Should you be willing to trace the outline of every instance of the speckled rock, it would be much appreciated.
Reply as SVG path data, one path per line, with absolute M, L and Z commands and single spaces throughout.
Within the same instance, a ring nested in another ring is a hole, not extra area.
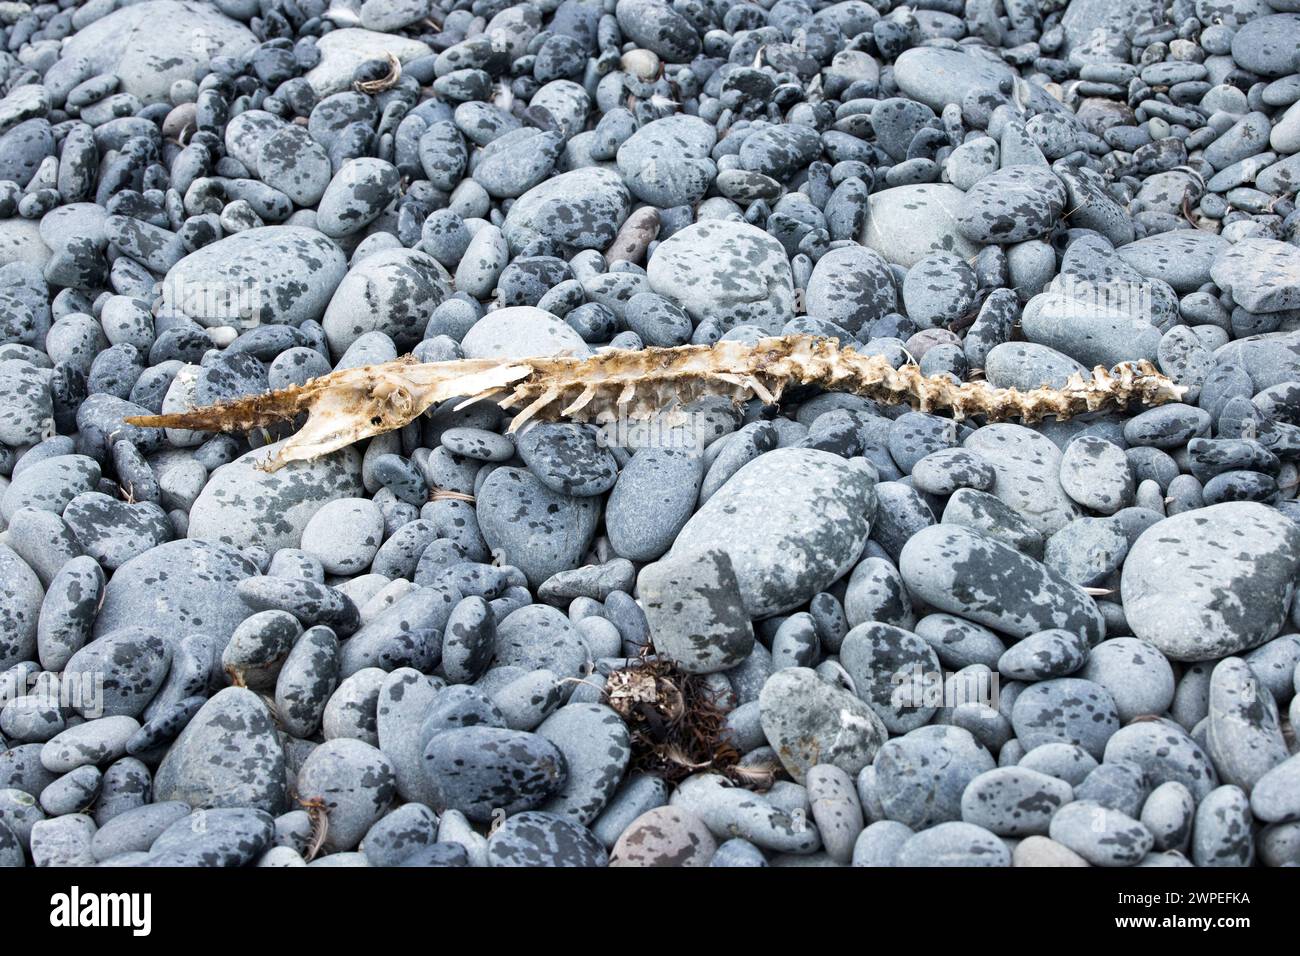
M 725 551 L 731 558 L 746 609 L 753 618 L 789 610 L 806 601 L 853 566 L 865 543 L 876 504 L 872 470 L 823 451 L 789 448 L 768 452 L 747 464 L 731 477 L 685 525 L 673 546 L 670 557 L 713 548 Z
M 1171 659 L 1189 661 L 1215 659 L 1254 647 L 1275 635 L 1283 622 L 1300 562 L 1300 528 L 1267 506 L 1252 502 L 1228 502 L 1186 512 L 1160 522 L 1145 531 L 1130 550 L 1122 571 L 1121 590 L 1126 618 L 1135 635 L 1151 642 Z
M 796 781 L 802 782 L 809 768 L 819 763 L 831 764 L 854 775 L 870 762 L 887 738 L 885 727 L 873 711 L 855 696 L 820 679 L 815 672 L 806 668 L 787 668 L 776 673 L 764 684 L 759 699 L 761 720 L 764 734 L 786 769 Z
M 709 317 L 720 323 L 724 330 L 739 324 L 752 325 L 774 334 L 794 315 L 794 295 L 789 263 L 780 242 L 761 230 L 745 223 L 706 220 L 687 227 L 659 244 L 646 267 L 651 290 L 679 304 L 697 323 Z

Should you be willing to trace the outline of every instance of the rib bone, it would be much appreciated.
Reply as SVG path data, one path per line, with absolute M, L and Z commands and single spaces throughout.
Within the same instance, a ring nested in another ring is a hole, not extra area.
M 796 335 L 761 339 L 756 343 L 726 340 L 715 345 L 603 351 L 589 357 L 541 357 L 516 360 L 473 359 L 421 364 L 408 357 L 387 363 L 333 372 L 298 386 L 174 414 L 129 418 L 131 425 L 199 430 L 244 431 L 308 414 L 308 421 L 265 466 L 272 471 L 290 461 L 316 458 L 367 437 L 403 427 L 436 403 L 472 395 L 471 401 L 506 393 L 501 405 L 523 410 L 510 425 L 512 431 L 531 418 L 607 422 L 624 413 L 629 419 L 650 418 L 669 405 L 681 406 L 703 396 L 724 396 L 740 402 L 758 395 L 765 402 L 777 402 L 788 387 L 813 384 L 829 391 L 849 392 L 890 404 L 906 402 L 922 412 L 946 410 L 957 419 L 980 414 L 991 420 L 1017 418 L 1029 424 L 1050 416 L 1060 419 L 1105 408 L 1125 408 L 1132 402 L 1154 405 L 1181 399 L 1185 391 L 1145 361 L 1095 369 L 1089 379 L 1075 373 L 1061 388 L 999 389 L 981 381 L 958 384 L 942 376 L 926 377 L 914 363 L 894 369 L 884 356 L 865 356 L 833 339 Z

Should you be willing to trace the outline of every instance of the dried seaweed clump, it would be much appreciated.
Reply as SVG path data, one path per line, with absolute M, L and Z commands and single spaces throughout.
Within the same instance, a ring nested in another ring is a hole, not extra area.
M 409 357 L 382 364 L 337 371 L 293 387 L 175 414 L 129 418 L 128 423 L 144 426 L 216 431 L 250 430 L 308 414 L 308 421 L 266 465 L 271 471 L 290 461 L 314 458 L 374 435 L 403 427 L 434 404 L 467 395 L 463 404 L 492 398 L 505 408 L 521 409 L 510 425 L 513 431 L 534 417 L 593 422 L 650 418 L 663 409 L 709 395 L 776 403 L 787 389 L 803 385 L 856 394 L 889 404 L 907 403 L 924 412 L 946 410 L 958 419 L 980 414 L 991 420 L 1017 418 L 1030 424 L 1046 417 L 1064 418 L 1105 408 L 1125 408 L 1132 402 L 1153 405 L 1180 399 L 1185 391 L 1145 361 L 1095 369 L 1089 379 L 1076 374 L 1060 388 L 998 389 L 983 381 L 959 383 L 943 376 L 925 376 L 914 363 L 895 369 L 884 356 L 865 356 L 833 339 L 799 335 L 760 339 L 757 343 L 726 341 L 713 345 L 631 350 L 607 349 L 588 357 L 541 357 L 516 360 L 472 359 L 420 364 Z
M 738 784 L 753 789 L 766 789 L 772 783 L 777 768 L 743 766 L 740 753 L 724 736 L 727 709 L 719 698 L 717 689 L 704 678 L 679 669 L 670 661 L 647 652 L 637 662 L 608 674 L 604 700 L 629 726 L 632 752 L 630 769 L 657 776 L 674 783 L 697 772 L 708 771 L 722 774 Z

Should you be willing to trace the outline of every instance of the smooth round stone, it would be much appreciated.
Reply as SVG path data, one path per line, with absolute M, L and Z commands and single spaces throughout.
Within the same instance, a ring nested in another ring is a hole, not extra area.
M 615 552 L 633 561 L 652 561 L 662 556 L 671 546 L 694 511 L 704 473 L 703 457 L 692 448 L 662 448 L 651 446 L 639 449 L 622 469 L 606 501 L 605 514 L 606 533 Z
M 1249 799 L 1244 791 L 1236 786 L 1225 785 L 1215 789 L 1203 798 L 1197 807 L 1193 828 L 1191 847 L 1191 860 L 1198 867 L 1247 867 L 1253 864 L 1255 856 L 1252 819 Z
M 38 632 L 38 620 L 45 594 L 37 575 L 21 557 L 7 546 L 0 545 L 0 585 L 0 667 L 5 669 L 36 657 Z
M 1221 236 L 1198 230 L 1175 230 L 1139 239 L 1116 249 L 1118 256 L 1145 277 L 1165 280 L 1180 294 L 1192 293 L 1211 280 L 1211 265 L 1219 253 L 1229 248 L 1230 243 Z
M 716 165 L 709 155 L 717 140 L 717 131 L 712 125 L 697 117 L 678 114 L 651 122 L 642 126 L 619 146 L 617 153 L 618 168 L 626 184 L 636 198 L 660 208 L 694 204 L 704 197 L 716 174 Z
M 1125 616 L 1135 635 L 1152 643 L 1170 659 L 1188 661 L 1210 660 L 1253 648 L 1276 634 L 1284 621 L 1300 559 L 1300 528 L 1271 508 L 1252 502 L 1227 502 L 1187 512 L 1154 524 L 1137 539 L 1124 563 L 1121 584 Z
M 821 835 L 825 853 L 839 864 L 847 864 L 852 861 L 857 840 L 864 827 L 863 813 L 853 778 L 841 769 L 830 765 L 819 765 L 810 770 L 806 779 L 811 811 L 818 831 Z
M 311 751 L 297 774 L 296 792 L 300 801 L 321 806 L 328 818 L 324 846 L 330 852 L 353 850 L 374 824 L 382 818 L 396 797 L 396 786 L 391 763 L 381 751 L 362 741 L 350 738 L 326 740 Z
M 1232 294 L 1236 304 L 1252 312 L 1275 312 L 1300 306 L 1300 250 L 1286 243 L 1264 238 L 1246 238 L 1220 251 L 1211 266 L 1210 273 L 1216 285 Z
M 1210 759 L 1195 740 L 1177 724 L 1164 718 L 1130 724 L 1112 735 L 1106 745 L 1104 756 L 1106 762 L 1128 761 L 1141 767 L 1145 771 L 1149 785 L 1158 786 L 1170 780 L 1184 784 L 1198 802 L 1219 783 L 1216 772 Z
M 299 547 L 306 523 L 328 502 L 340 498 L 355 498 L 362 494 L 360 455 L 351 447 L 311 461 L 293 461 L 273 473 L 258 467 L 278 452 L 279 443 L 252 450 L 230 463 L 215 470 L 190 511 L 189 538 L 224 542 L 242 548 L 257 545 L 272 551 L 287 547 Z
M 937 610 L 948 612 L 1018 637 L 1056 628 L 1071 631 L 1092 642 L 1104 633 L 1104 623 L 1093 599 L 1054 571 L 1004 543 L 958 525 L 942 524 L 922 529 L 905 544 L 899 559 L 899 569 L 910 592 Z
M 556 573 L 577 567 L 591 542 L 599 515 L 600 499 L 571 497 L 551 490 L 526 469 L 499 468 L 490 474 L 477 493 L 476 514 L 484 539 L 494 551 L 503 550 L 506 560 L 522 570 L 535 587 Z
M 716 548 L 729 553 L 750 617 L 763 617 L 797 607 L 847 572 L 857 560 L 865 543 L 875 505 L 873 470 L 819 450 L 786 448 L 765 453 L 742 467 L 687 522 L 674 543 L 670 556 Z
M 1153 846 L 1153 836 L 1141 823 L 1120 812 L 1089 801 L 1077 801 L 1062 808 L 1052 819 L 1049 830 L 1051 839 L 1065 846 L 1096 866 L 1118 867 L 1136 865 Z
M 886 624 L 872 622 L 858 625 L 847 634 L 840 649 L 840 662 L 852 679 L 857 695 L 868 703 L 891 733 L 904 734 L 928 722 L 937 708 L 928 704 L 925 694 L 926 681 L 936 680 L 941 672 L 938 658 L 931 646 L 911 632 Z
M 116 571 L 105 589 L 103 604 L 95 623 L 95 636 L 102 636 L 124 627 L 148 620 L 150 630 L 170 643 L 177 641 L 194 631 L 201 631 L 224 643 L 247 612 L 247 608 L 231 598 L 231 591 L 238 582 L 257 573 L 255 566 L 237 551 L 227 545 L 204 541 L 177 541 L 163 544 L 127 562 Z
M 975 664 L 996 668 L 1001 657 L 1006 652 L 1006 646 L 996 634 L 984 627 L 951 614 L 928 614 L 915 623 L 914 632 L 933 647 L 942 664 L 956 670 Z
M 498 462 L 509 460 L 515 453 L 516 445 L 509 437 L 483 428 L 468 427 L 448 428 L 440 437 L 440 444 L 453 454 L 478 460 Z
M 742 664 L 753 650 L 754 638 L 750 620 L 743 606 L 737 579 L 730 558 L 721 550 L 708 550 L 655 563 L 644 567 L 637 578 L 637 590 L 656 650 L 687 672 L 701 674 L 720 672 Z
M 437 842 L 437 818 L 428 807 L 418 803 L 407 803 L 388 813 L 374 824 L 361 840 L 360 847 L 370 865 L 376 866 L 400 865 L 405 859 Z
M 1251 793 L 1251 805 L 1254 815 L 1263 821 L 1276 822 L 1300 820 L 1300 756 L 1293 756 L 1278 764 L 1256 781 Z
M 503 810 L 509 815 L 538 807 L 563 788 L 568 776 L 567 764 L 561 751 L 547 739 L 536 734 L 489 726 L 466 726 L 435 733 L 425 748 L 425 771 L 437 797 L 435 810 L 456 809 L 478 823 L 490 820 L 495 810 Z
M 895 82 L 908 97 L 924 103 L 937 112 L 950 103 L 960 104 L 972 93 L 997 95 L 1009 93 L 1012 72 L 1002 63 L 956 49 L 922 46 L 906 50 L 898 56 L 894 65 Z
M 40 752 L 41 765 L 47 770 L 59 773 L 67 773 L 81 766 L 106 764 L 124 755 L 127 741 L 139 728 L 139 722 L 132 717 L 123 715 L 103 717 L 72 725 L 54 736 L 43 745 Z
M 908 316 L 923 329 L 944 327 L 965 315 L 974 303 L 977 283 L 975 273 L 961 257 L 947 252 L 932 252 L 909 269 L 903 284 L 902 293 Z
M 798 782 L 802 782 L 809 768 L 818 764 L 831 764 L 853 775 L 872 761 L 887 737 L 887 731 L 872 709 L 850 692 L 825 682 L 811 669 L 792 667 L 775 672 L 765 683 L 759 696 L 760 718 L 764 734 L 788 772 Z
M 891 740 L 881 747 L 875 762 L 876 792 L 886 819 L 898 821 L 916 830 L 921 830 L 942 822 L 960 820 L 962 795 L 971 781 L 984 772 L 994 769 L 994 759 L 967 730 L 952 726 L 930 725 Z
M 993 468 L 976 453 L 963 449 L 939 449 L 927 455 L 914 465 L 911 474 L 913 484 L 920 490 L 931 494 L 943 496 L 950 495 L 959 488 L 971 488 L 986 492 L 996 484 L 997 476 Z
M 1051 839 L 1040 835 L 1034 835 L 1021 840 L 1012 851 L 1012 867 L 1088 867 L 1089 863 L 1073 851 Z
M 1028 165 L 1016 165 L 1001 169 L 981 179 L 966 193 L 955 213 L 958 228 L 965 237 L 975 242 L 1006 244 L 1044 237 L 1053 229 L 1066 204 L 1067 198 L 1064 186 L 1047 168 Z
M 1106 689 L 1115 703 L 1121 722 L 1126 724 L 1140 716 L 1165 714 L 1174 699 L 1175 685 L 1174 673 L 1168 662 L 1155 646 L 1138 638 L 1120 637 L 1104 641 L 1092 649 L 1082 670 L 1076 676 L 1091 681 Z
M 1039 745 L 1026 751 L 1018 762 L 1019 766 L 1045 773 L 1063 780 L 1073 786 L 1079 785 L 1098 764 L 1097 760 L 1081 747 L 1073 744 L 1054 742 Z
M 65 666 L 64 675 L 68 681 L 95 681 L 98 685 L 94 700 L 86 699 L 74 702 L 73 707 L 84 716 L 122 716 L 139 717 L 162 685 L 171 662 L 171 649 L 163 638 L 142 627 L 125 627 L 99 637 L 74 653 Z
M 117 76 L 122 90 L 147 103 L 165 102 L 174 81 L 194 79 L 197 69 L 206 68 L 209 59 L 218 55 L 238 57 L 256 44 L 256 37 L 242 24 L 227 17 L 208 4 L 178 0 L 153 0 L 112 11 L 82 27 L 66 39 L 62 54 L 63 60 L 85 59 L 87 75 L 110 74 Z
M 1169 781 L 1153 789 L 1142 806 L 1140 821 L 1153 835 L 1153 846 L 1155 850 L 1162 851 L 1176 850 L 1182 852 L 1188 847 L 1192 831 L 1195 802 L 1191 794 L 1185 786 L 1175 781 Z
M 635 819 L 621 834 L 610 852 L 609 865 L 619 867 L 697 867 L 709 865 L 718 848 L 717 841 L 697 816 L 684 808 L 661 806 L 649 810 Z
M 85 455 L 57 455 L 39 461 L 22 470 L 0 494 L 0 514 L 9 523 L 21 508 L 35 508 L 61 515 L 69 502 L 79 494 L 96 489 L 100 476 L 100 468 L 97 462 Z
M 904 824 L 889 820 L 880 820 L 870 824 L 860 834 L 854 846 L 852 861 L 854 867 L 886 867 L 891 866 L 899 848 L 913 835 L 913 831 Z
M 544 605 L 526 605 L 508 613 L 498 624 L 495 663 L 498 667 L 514 666 L 529 670 L 549 670 L 562 677 L 578 677 L 587 671 L 589 653 L 580 633 L 564 614 L 555 608 Z
M 681 306 L 697 324 L 708 317 L 721 324 L 723 330 L 739 325 L 752 325 L 774 334 L 794 315 L 794 292 L 788 259 L 780 243 L 762 230 L 743 222 L 705 220 L 686 227 L 659 244 L 650 258 L 646 271 L 651 289 Z
M 844 594 L 843 605 L 846 626 L 855 627 L 870 622 L 879 622 L 906 629 L 915 621 L 908 592 L 896 567 L 888 559 L 877 557 L 866 557 L 855 567 Z
M 195 807 L 253 807 L 275 815 L 283 810 L 287 799 L 284 755 L 268 710 L 254 692 L 232 686 L 216 693 L 202 708 L 176 740 L 158 768 L 154 781 L 154 797 L 158 800 L 182 800 Z
M 187 803 L 176 801 L 148 804 L 122 813 L 106 823 L 97 830 L 91 840 L 91 851 L 97 861 L 103 861 L 123 853 L 148 851 L 157 838 L 173 824 L 191 814 L 191 808 Z
M 238 867 L 252 862 L 271 846 L 275 836 L 275 824 L 272 816 L 265 811 L 241 807 L 204 809 L 202 826 L 197 828 L 190 814 L 175 821 L 157 837 L 150 847 L 146 865 L 162 867 L 196 866 L 219 867 Z
M 1018 696 L 1012 709 L 1011 719 L 1017 737 L 1028 751 L 1045 743 L 1057 742 L 1077 744 L 1098 760 L 1106 750 L 1108 740 L 1121 727 L 1114 702 L 1104 688 L 1092 682 L 1074 678 L 1060 678 L 1031 685 Z
M 537 236 L 550 240 L 562 254 L 569 254 L 585 249 L 606 249 L 613 240 L 631 208 L 631 197 L 619 174 L 613 170 L 599 167 L 590 167 L 562 173 L 534 187 L 517 199 L 511 207 L 501 228 L 511 248 L 518 249 Z
M 383 517 L 378 507 L 366 498 L 347 498 L 328 502 L 305 524 L 300 544 L 301 549 L 317 558 L 326 572 L 332 574 L 351 575 L 368 569 L 383 539 Z
M 1060 466 L 1060 480 L 1062 488 L 1071 499 L 1089 510 L 1106 515 L 1111 515 L 1132 503 L 1135 487 L 1134 477 L 1127 457 L 1119 446 L 1098 436 L 1082 435 L 1069 443 L 1062 454 Z
M 1043 435 L 1019 425 L 1000 423 L 977 429 L 963 443 L 966 449 L 980 455 L 998 474 L 991 493 L 1014 509 L 1044 536 L 1054 533 L 1079 514 L 1078 508 L 1065 493 L 1060 480 L 1062 454 L 1055 444 Z
M 319 320 L 348 267 L 342 251 L 322 233 L 301 226 L 279 225 L 245 230 L 205 246 L 184 257 L 169 270 L 163 282 L 163 300 L 200 324 L 209 327 L 237 324 L 251 318 L 264 322 L 297 326 L 307 319 Z
M 986 829 L 966 822 L 949 821 L 940 823 L 911 837 L 899 847 L 893 861 L 893 866 L 910 867 L 1010 867 L 1011 854 L 1006 845 L 995 835 Z
M 289 123 L 262 139 L 254 161 L 259 179 L 267 185 L 284 193 L 298 206 L 311 207 L 319 202 L 331 180 L 331 167 L 327 151 L 302 127 Z
M 1055 777 L 1022 767 L 999 767 L 981 774 L 970 781 L 963 793 L 961 803 L 962 820 L 982 827 L 1000 836 L 1015 837 L 1046 834 L 1052 817 L 1059 808 L 1073 801 L 1073 791 L 1069 784 Z
M 588 829 L 561 816 L 540 811 L 530 810 L 508 816 L 504 823 L 493 832 L 487 843 L 487 865 L 495 867 L 600 867 L 608 864 L 608 857 L 605 850 Z
M 886 260 L 876 251 L 853 245 L 833 249 L 822 256 L 814 267 L 805 290 L 805 311 L 809 316 L 832 322 L 850 332 L 857 333 L 897 308 L 897 294 L 893 277 Z
M 1033 634 L 1014 645 L 1001 655 L 996 664 L 998 670 L 1003 676 L 1014 680 L 1037 681 L 1069 675 L 1079 670 L 1088 658 L 1089 652 L 1087 643 L 1078 634 L 1058 629 L 1052 629 Z
M 1208 719 L 1205 738 L 1206 748 L 1223 782 L 1236 785 L 1249 792 L 1259 780 L 1289 757 L 1275 701 L 1245 661 L 1239 658 L 1226 658 L 1215 667 L 1210 680 Z
M 466 334 L 461 344 L 465 358 L 523 359 L 568 353 L 580 357 L 589 355 L 591 350 L 574 329 L 553 314 L 532 306 L 514 306 L 496 310 L 477 322 Z
M 405 349 L 418 344 L 434 310 L 449 293 L 446 273 L 432 256 L 415 249 L 392 249 L 373 253 L 352 267 L 337 287 L 321 320 L 332 354 L 341 357 L 360 342 L 377 332 L 387 336 L 397 347 Z M 345 368 L 355 363 L 339 362 Z
M 988 352 L 985 361 L 986 379 L 997 388 L 1016 388 L 1022 391 L 1043 387 L 1061 388 L 1074 375 L 1086 375 L 1085 367 L 1069 356 L 1049 346 L 1035 342 L 1017 342 L 996 343 Z
M 1295 72 L 1295 51 L 1300 45 L 1300 13 L 1290 12 L 1255 18 L 1246 23 L 1233 35 L 1231 48 L 1233 60 L 1241 67 L 1257 74 L 1270 77 L 1287 75 Z
M 864 245 L 874 250 L 891 263 L 910 268 L 933 252 L 950 252 L 966 260 L 972 259 L 979 251 L 979 245 L 969 239 L 959 230 L 956 215 L 965 194 L 954 186 L 947 184 L 916 184 L 898 186 L 872 193 L 870 197 L 870 213 L 859 240 Z
M 556 746 L 564 756 L 570 772 L 563 788 L 540 808 L 586 826 L 593 822 L 612 796 L 622 779 L 631 755 L 628 725 L 610 708 L 602 704 L 573 703 L 560 708 L 537 727 L 536 733 Z
M 618 466 L 613 454 L 602 445 L 594 428 L 582 424 L 541 422 L 532 424 L 517 434 L 515 439 L 519 454 L 534 476 L 554 492 L 571 496 L 586 497 L 603 494 L 613 486 L 618 476 Z

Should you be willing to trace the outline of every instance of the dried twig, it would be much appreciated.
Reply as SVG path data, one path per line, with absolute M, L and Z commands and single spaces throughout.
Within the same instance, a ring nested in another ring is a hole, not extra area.
M 715 345 L 631 350 L 608 349 L 586 358 L 566 356 L 517 360 L 472 359 L 420 364 L 409 357 L 384 364 L 341 370 L 293 387 L 175 414 L 127 418 L 132 425 L 200 430 L 248 431 L 309 413 L 308 421 L 265 466 L 271 471 L 290 461 L 316 458 L 365 438 L 403 427 L 436 403 L 468 395 L 462 405 L 492 397 L 504 408 L 522 408 L 510 425 L 512 432 L 535 417 L 601 422 L 651 418 L 662 409 L 709 395 L 776 403 L 787 388 L 810 384 L 831 391 L 850 392 L 890 404 L 908 403 L 922 411 L 948 410 L 956 419 L 982 414 L 992 420 L 1015 418 L 1032 423 L 1049 416 L 1064 418 L 1109 407 L 1125 408 L 1134 401 L 1152 405 L 1180 399 L 1185 391 L 1145 361 L 1095 369 L 1089 379 L 1075 374 L 1060 388 L 998 389 L 981 380 L 957 384 L 942 376 L 926 377 L 914 363 L 895 369 L 884 356 L 866 356 L 831 339 L 802 335 L 767 338 L 754 343 L 726 340 Z

